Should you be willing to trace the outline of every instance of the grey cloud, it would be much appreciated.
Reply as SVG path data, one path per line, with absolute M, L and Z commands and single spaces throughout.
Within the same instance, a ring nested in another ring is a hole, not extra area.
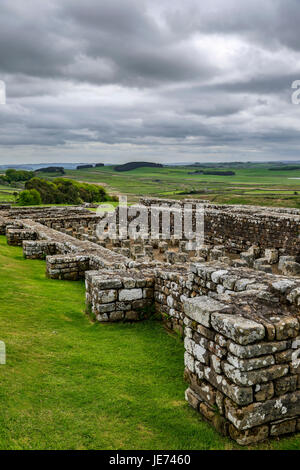
M 87 159 L 97 149 L 109 158 L 128 159 L 129 149 L 140 156 L 139 147 L 149 159 L 156 157 L 159 148 L 162 153 L 159 158 L 169 160 L 182 152 L 198 160 L 203 150 L 206 156 L 217 147 L 219 158 L 227 158 L 229 148 L 235 157 L 251 158 L 251 151 L 255 150 L 262 159 L 283 158 L 287 154 L 299 158 L 300 107 L 292 106 L 290 98 L 292 81 L 300 78 L 300 35 L 299 31 L 300 9 L 296 0 L 255 0 L 242 2 L 238 0 L 212 0 L 208 3 L 195 0 L 109 0 L 42 0 L 3 0 L 1 4 L 0 31 L 0 76 L 7 84 L 7 107 L 0 106 L 0 163 L 10 153 L 16 156 L 15 147 L 25 147 L 27 160 L 31 151 L 34 159 L 39 146 L 47 156 L 54 148 L 60 160 L 74 148 L 79 152 L 82 144 Z

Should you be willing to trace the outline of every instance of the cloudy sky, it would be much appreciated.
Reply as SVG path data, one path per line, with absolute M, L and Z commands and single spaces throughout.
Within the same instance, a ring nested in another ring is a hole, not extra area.
M 138 160 L 167 162 L 255 160 L 300 160 L 300 105 L 291 104 L 292 82 L 300 78 L 300 0 L 212 0 L 205 2 L 193 0 L 1 0 L 0 29 L 0 79 L 6 83 L 7 105 L 0 104 L 0 163 L 79 162 L 120 162 Z

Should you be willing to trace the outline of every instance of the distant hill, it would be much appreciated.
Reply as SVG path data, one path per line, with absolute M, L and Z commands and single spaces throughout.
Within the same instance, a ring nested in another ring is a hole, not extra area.
M 300 166 L 296 166 L 286 165 L 287 166 L 280 165 L 282 166 L 278 166 L 269 168 L 270 171 L 285 171 L 300 170 Z
M 120 172 L 130 171 L 135 169 L 144 167 L 159 168 L 163 168 L 163 166 L 164 165 L 155 163 L 147 162 L 132 162 L 121 165 L 119 165 L 114 167 L 114 170 Z
M 91 164 L 86 164 L 84 165 L 80 165 L 75 168 L 78 170 L 87 169 L 95 167 Z
M 195 174 L 212 175 L 228 176 L 232 176 L 236 174 L 235 173 L 234 171 L 224 170 L 200 170 L 192 172 L 188 173 L 191 175 Z
M 48 163 L 42 164 L 44 163 L 40 163 L 36 164 L 14 164 L 0 165 L 0 170 L 12 169 L 21 170 L 31 170 L 29 171 L 41 170 L 52 166 L 61 167 L 65 169 L 71 169 L 69 170 L 75 169 L 80 164 L 78 163 L 53 163 L 55 164 Z
M 35 173 L 43 172 L 48 173 L 54 173 L 61 174 L 65 174 L 64 168 L 59 166 L 51 166 L 49 167 L 44 168 L 40 168 L 36 170 L 35 169 Z

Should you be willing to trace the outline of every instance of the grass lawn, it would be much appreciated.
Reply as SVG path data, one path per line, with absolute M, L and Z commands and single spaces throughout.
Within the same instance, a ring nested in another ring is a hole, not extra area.
M 84 282 L 53 281 L 45 278 L 45 261 L 24 261 L 21 248 L 7 246 L 5 237 L 0 236 L 0 339 L 5 341 L 7 349 L 7 364 L 0 366 L 0 396 L 1 402 L 0 425 L 0 449 L 230 449 L 238 447 L 230 441 L 221 437 L 187 405 L 183 398 L 186 385 L 183 381 L 183 343 L 177 336 L 168 335 L 159 322 L 151 321 L 134 324 L 111 324 L 103 325 L 92 323 L 84 313 Z M 300 435 L 260 446 L 259 448 L 300 449 Z

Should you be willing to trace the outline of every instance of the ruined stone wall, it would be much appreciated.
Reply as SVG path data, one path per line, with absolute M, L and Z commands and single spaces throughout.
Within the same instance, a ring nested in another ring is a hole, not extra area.
M 88 313 L 92 313 L 96 320 L 101 322 L 130 321 L 142 320 L 148 317 L 152 314 L 151 306 L 153 305 L 154 285 L 154 281 L 153 272 L 132 270 L 128 271 L 113 271 L 106 270 L 102 271 L 90 271 L 86 273 L 86 304 Z
M 265 213 L 266 214 L 233 213 L 216 209 L 205 209 L 205 240 L 209 243 L 220 243 L 233 252 L 240 252 L 252 245 L 257 245 L 263 248 L 275 248 L 281 250 L 281 253 L 299 256 L 300 250 L 299 246 L 300 224 L 300 215 L 294 216 Z
M 46 226 L 55 230 L 63 232 L 69 235 L 82 240 L 89 240 L 97 242 L 96 233 L 96 228 L 98 223 L 100 219 L 98 216 L 89 214 L 89 215 L 72 216 L 58 217 L 54 219 L 53 217 L 42 218 L 38 218 L 37 221 L 42 224 Z
M 67 217 L 76 216 L 78 217 L 91 214 L 89 210 L 83 207 L 79 206 L 70 206 L 62 207 L 64 206 L 39 207 L 41 206 L 33 207 L 27 207 L 10 206 L 0 208 L 2 217 L 6 217 L 12 219 L 22 219 L 29 218 L 33 220 L 36 220 L 40 218 L 45 218 L 43 219 L 51 218 L 54 220 L 61 217 Z
M 6 229 L 7 243 L 10 245 L 18 246 L 22 246 L 23 241 L 28 240 L 36 240 L 38 235 L 35 231 L 26 229 L 10 228 Z
M 229 295 L 249 292 L 258 297 L 260 300 L 273 303 L 287 309 L 300 307 L 300 279 L 270 274 L 247 268 L 238 268 L 230 267 L 219 262 L 208 262 L 206 263 L 191 263 L 190 267 L 178 266 L 166 266 L 155 269 L 155 305 L 157 310 L 165 319 L 170 329 L 174 329 L 182 333 L 184 328 L 184 303 L 187 298 L 193 298 L 199 296 L 211 296 L 212 298 L 221 294 Z M 273 326 L 264 319 L 265 326 L 273 330 Z
M 69 280 L 75 281 L 77 280 L 84 279 L 86 270 L 87 272 L 90 268 L 90 257 L 87 255 L 81 254 L 83 255 L 63 255 L 47 256 L 47 268 L 46 273 L 48 277 L 52 279 Z
M 199 412 L 224 435 L 229 436 L 243 446 L 258 442 L 267 438 L 300 431 L 300 367 L 295 364 L 293 354 L 300 345 L 299 326 L 299 315 L 296 311 L 283 314 L 279 305 L 256 298 L 250 293 L 246 294 L 236 294 L 230 297 L 223 296 L 219 299 L 203 296 L 185 301 L 185 377 L 189 385 L 185 396 L 190 405 Z
M 296 209 L 265 208 L 252 206 L 229 206 L 215 205 L 204 203 L 204 214 L 205 242 L 215 244 L 223 244 L 229 250 L 233 252 L 240 252 L 246 250 L 252 245 L 257 245 L 264 249 L 267 248 L 275 248 L 280 250 L 282 254 L 300 256 L 299 240 L 300 232 L 300 211 Z M 151 205 L 163 205 L 171 207 L 174 203 L 182 208 L 186 204 L 192 205 L 194 212 L 196 205 L 202 201 L 200 200 L 187 199 L 182 201 L 142 198 L 139 202 L 147 207 Z M 193 230 L 195 230 L 195 218 L 193 215 Z
M 28 241 L 24 240 L 22 243 L 23 249 L 23 254 L 26 259 L 46 259 L 46 256 L 51 255 L 55 255 L 60 252 L 63 253 L 63 248 L 59 249 L 59 247 L 57 243 L 35 240 L 37 241 L 31 241 L 33 240 Z
M 168 328 L 177 332 L 183 337 L 185 313 L 184 315 L 183 303 L 185 299 L 197 294 L 193 292 L 194 280 L 194 275 L 184 267 L 177 267 L 173 266 L 168 268 L 167 267 L 155 269 L 155 289 L 154 293 L 155 307 L 156 311 L 161 315 Z

